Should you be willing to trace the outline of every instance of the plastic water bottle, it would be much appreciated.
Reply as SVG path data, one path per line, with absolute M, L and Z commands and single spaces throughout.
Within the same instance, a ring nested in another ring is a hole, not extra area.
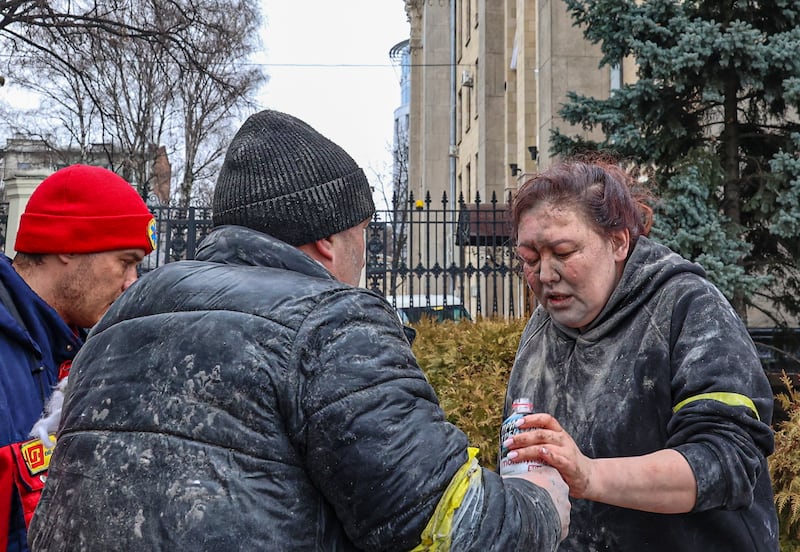
M 523 474 L 541 467 L 543 464 L 536 461 L 530 461 L 514 462 L 506 457 L 510 451 L 502 444 L 510 437 L 524 431 L 529 431 L 535 428 L 521 429 L 516 426 L 517 421 L 526 415 L 534 412 L 532 400 L 528 398 L 518 398 L 513 401 L 511 414 L 504 420 L 501 427 L 500 442 L 500 460 L 499 473 L 502 475 Z

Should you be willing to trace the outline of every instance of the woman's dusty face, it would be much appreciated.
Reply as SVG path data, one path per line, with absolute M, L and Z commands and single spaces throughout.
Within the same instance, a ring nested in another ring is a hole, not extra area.
M 595 319 L 604 307 L 620 279 L 629 247 L 629 237 L 627 231 L 617 232 L 612 240 L 594 230 L 576 210 L 546 203 L 535 207 L 521 216 L 518 229 L 518 254 L 522 262 L 524 275 L 535 296 L 555 321 L 569 328 L 583 329 Z

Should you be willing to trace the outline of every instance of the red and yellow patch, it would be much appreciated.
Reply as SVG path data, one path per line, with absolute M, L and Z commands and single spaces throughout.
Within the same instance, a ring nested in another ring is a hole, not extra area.
M 20 447 L 22 457 L 30 474 L 35 475 L 48 469 L 54 447 L 47 448 L 38 438 L 22 443 Z M 55 441 L 55 437 L 51 436 L 51 440 Z

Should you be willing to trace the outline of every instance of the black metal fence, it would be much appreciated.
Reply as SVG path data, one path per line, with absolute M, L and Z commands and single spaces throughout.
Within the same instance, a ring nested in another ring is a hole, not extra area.
M 7 228 L 9 209 L 9 202 L 0 202 L 0 252 L 5 252 L 5 244 L 7 232 Z
M 139 267 L 140 273 L 148 272 L 167 263 L 180 260 L 194 259 L 198 245 L 212 228 L 211 207 L 192 207 L 184 208 L 164 206 L 149 206 L 156 219 L 157 229 L 157 247 L 151 254 L 146 257 Z
M 506 203 L 500 202 L 495 195 L 485 204 L 477 194 L 474 203 L 466 203 L 461 197 L 454 205 L 449 202 L 446 194 L 436 203 L 429 194 L 423 199 L 416 199 L 411 195 L 399 201 L 395 197 L 390 209 L 378 211 L 367 230 L 366 286 L 385 296 L 398 307 L 445 308 L 453 304 L 462 305 L 474 316 L 499 317 L 525 316 L 529 312 L 526 288 L 517 268 Z
M 401 200 L 395 199 L 389 208 L 378 210 L 367 230 L 365 286 L 387 297 L 396 306 L 412 308 L 445 308 L 457 305 L 468 311 L 470 316 L 525 316 L 528 311 L 525 287 L 516 268 L 505 205 L 494 197 L 484 204 L 478 195 L 473 203 L 467 203 L 461 199 L 452 205 L 445 194 L 437 203 L 428 195 L 423 199 L 415 199 L 412 195 Z M 198 245 L 212 229 L 211 207 L 188 207 L 150 206 L 157 222 L 157 248 L 140 264 L 140 272 L 144 273 L 170 262 L 194 258 Z M 8 203 L 0 205 L 0 232 L 4 243 L 8 209 Z
M 411 195 L 404 199 L 393 201 L 390 208 L 378 210 L 368 228 L 366 238 L 366 287 L 384 295 L 397 306 L 420 307 L 447 307 L 457 302 L 473 316 L 525 316 L 528 311 L 525 287 L 516 268 L 505 203 L 499 202 L 495 196 L 484 204 L 478 195 L 472 204 L 461 199 L 452 206 L 445 194 L 436 204 L 428 194 L 424 199 L 416 199 Z M 147 272 L 169 262 L 185 259 L 193 259 L 198 245 L 211 229 L 211 209 L 207 207 L 150 207 L 157 219 L 158 247 L 141 263 L 140 272 Z

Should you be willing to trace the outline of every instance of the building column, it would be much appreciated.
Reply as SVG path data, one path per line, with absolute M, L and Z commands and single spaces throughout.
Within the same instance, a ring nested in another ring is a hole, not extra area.
M 33 192 L 40 183 L 52 173 L 52 171 L 32 170 L 14 174 L 5 180 L 5 189 L 9 204 L 9 210 L 6 230 L 5 253 L 7 256 L 13 258 L 16 253 L 13 249 L 19 225 L 20 218 L 26 207 L 28 201 Z

